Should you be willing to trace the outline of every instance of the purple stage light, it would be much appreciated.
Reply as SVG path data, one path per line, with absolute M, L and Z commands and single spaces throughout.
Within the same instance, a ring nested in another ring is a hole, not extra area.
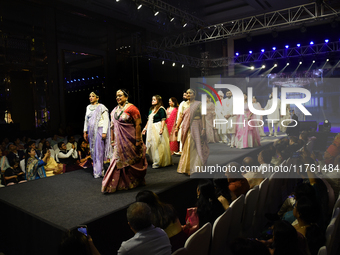
M 250 49 L 249 54 L 252 54 L 252 51 Z
M 325 39 L 325 43 L 328 43 L 329 41 L 329 39 Z
M 274 52 L 276 49 L 276 47 L 271 48 L 273 49 Z
M 289 47 L 289 45 L 285 45 L 285 48 L 288 49 Z
M 262 54 L 265 50 L 263 49 L 261 49 Z
M 302 44 L 297 44 L 297 47 L 300 47 L 301 45 Z
M 311 40 L 310 45 L 313 45 L 315 43 L 312 41 Z
M 239 53 L 237 52 L 234 54 L 237 56 L 239 56 Z

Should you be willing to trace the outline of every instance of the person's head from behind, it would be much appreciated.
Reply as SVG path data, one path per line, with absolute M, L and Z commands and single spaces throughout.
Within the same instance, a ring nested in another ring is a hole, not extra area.
M 270 255 L 270 253 L 266 245 L 258 241 L 252 239 L 248 239 L 239 237 L 234 240 L 230 245 L 231 254 L 234 255 L 250 255 L 248 254 L 255 255 Z
M 285 221 L 277 221 L 274 223 L 273 232 L 273 246 L 275 249 L 275 254 L 298 254 L 298 235 L 296 230 L 289 222 Z
M 292 145 L 299 142 L 297 141 L 299 140 L 296 136 L 291 136 L 289 140 L 289 145 Z
M 264 149 L 266 150 L 262 150 L 258 155 L 258 162 L 261 164 L 268 164 L 270 163 L 272 158 L 272 154 L 270 150 Z
M 245 157 L 242 162 L 242 165 L 246 167 L 247 166 L 253 166 L 255 163 L 252 157 Z
M 240 171 L 241 165 L 239 163 L 235 162 L 231 162 L 227 164 L 226 169 L 225 175 L 228 179 L 229 181 L 233 179 L 243 178 L 243 177 Z
M 209 180 L 201 180 L 198 185 L 197 188 L 197 196 L 198 196 L 200 200 L 201 198 L 207 200 L 211 199 L 215 197 L 215 189 L 213 183 Z
M 9 147 L 8 146 L 10 152 L 15 152 L 17 150 L 17 146 L 14 144 L 10 144 Z
M 299 135 L 299 139 L 303 140 L 305 144 L 308 142 L 308 133 L 304 132 L 303 132 Z
M 79 230 L 75 229 L 65 234 L 59 246 L 58 253 L 60 255 L 90 255 L 92 254 L 88 240 L 86 236 L 78 231 Z
M 64 142 L 59 142 L 58 145 L 59 150 L 66 150 L 66 146 Z
M 141 202 L 145 203 L 151 207 L 157 207 L 160 203 L 160 201 L 157 195 L 153 192 L 149 190 L 143 190 L 145 191 L 140 191 L 136 196 L 136 202 Z
M 312 201 L 315 201 L 316 199 L 316 195 L 315 190 L 311 184 L 307 183 L 302 183 L 297 186 L 296 185 L 295 192 L 295 197 L 297 201 L 301 198 L 303 197 L 307 197 L 308 198 Z
M 141 202 L 136 202 L 132 204 L 131 204 L 127 210 L 127 217 L 128 223 L 133 232 L 137 233 L 138 232 L 142 230 L 151 226 L 151 210 L 149 206 L 145 203 Z
M 293 213 L 294 217 L 300 221 L 303 221 L 304 225 L 309 225 L 317 222 L 320 216 L 320 207 L 316 202 L 305 196 L 300 198 L 297 201 L 294 208 Z

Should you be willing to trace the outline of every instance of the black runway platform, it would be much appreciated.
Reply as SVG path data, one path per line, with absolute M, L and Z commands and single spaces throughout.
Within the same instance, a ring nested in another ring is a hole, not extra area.
M 57 248 L 62 236 L 63 232 L 82 224 L 88 225 L 88 230 L 101 254 L 116 254 L 121 242 L 132 237 L 134 233 L 129 229 L 126 219 L 126 209 L 135 199 L 136 194 L 141 190 L 148 189 L 157 193 L 164 202 L 172 204 L 176 209 L 180 219 L 184 220 L 187 207 L 194 206 L 196 199 L 196 188 L 199 180 L 176 172 L 179 157 L 173 156 L 173 166 L 157 169 L 148 168 L 146 178 L 146 186 L 127 191 L 120 191 L 107 195 L 101 193 L 101 179 L 94 179 L 91 173 L 92 169 L 80 170 L 51 177 L 11 186 L 0 189 L 0 214 L 1 218 L 0 239 L 0 252 L 7 254 L 57 254 Z M 256 158 L 259 152 L 278 138 L 265 137 L 261 140 L 262 146 L 254 149 L 242 149 L 230 148 L 224 144 L 209 144 L 210 152 L 208 164 L 226 165 L 228 162 L 235 161 L 241 162 L 246 155 Z

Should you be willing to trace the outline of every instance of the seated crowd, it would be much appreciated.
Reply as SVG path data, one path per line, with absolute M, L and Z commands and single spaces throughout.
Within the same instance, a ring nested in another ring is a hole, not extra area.
M 24 137 L 21 138 L 17 137 L 11 140 L 7 138 L 3 138 L 0 148 L 0 157 L 1 179 L 0 187 L 4 187 L 6 186 L 55 175 L 84 168 L 92 167 L 92 161 L 89 150 L 88 142 L 81 138 L 79 138 L 78 144 L 75 136 L 70 136 L 66 138 L 55 135 L 53 137 L 34 140 Z
M 196 188 L 197 198 L 196 206 L 192 208 L 187 208 L 186 219 L 179 219 L 173 206 L 162 202 L 154 192 L 148 190 L 140 191 L 136 197 L 136 202 L 130 206 L 127 212 L 127 219 L 131 229 L 135 233 L 134 237 L 121 244 L 118 254 L 169 254 L 184 246 L 187 239 L 205 224 L 209 222 L 213 225 L 216 219 L 226 211 L 229 207 L 239 196 L 246 195 L 249 190 L 259 185 L 264 180 L 274 174 L 264 170 L 270 166 L 277 166 L 291 164 L 304 170 L 294 175 L 294 187 L 290 189 L 286 198 L 276 213 L 266 213 L 267 225 L 262 232 L 252 233 L 252 236 L 236 235 L 230 241 L 229 250 L 231 255 L 256 254 L 288 254 L 317 255 L 320 248 L 325 245 L 325 231 L 330 221 L 334 204 L 330 205 L 327 184 L 333 189 L 336 199 L 339 195 L 339 181 L 325 171 L 311 171 L 305 166 L 313 164 L 322 168 L 331 163 L 334 167 L 339 167 L 340 155 L 335 155 L 328 152 L 328 164 L 320 153 L 312 150 L 313 138 L 308 138 L 308 133 L 303 133 L 298 137 L 283 138 L 275 142 L 273 146 L 260 152 L 256 159 L 251 157 L 244 158 L 241 165 L 235 161 L 228 164 L 239 170 L 244 166 L 258 166 L 258 171 L 244 174 L 227 171 L 224 178 L 212 179 L 202 179 Z M 98 254 L 97 251 L 88 254 Z M 339 135 L 334 139 L 340 139 Z M 86 158 L 85 153 L 82 158 Z M 284 178 L 284 182 L 289 178 Z

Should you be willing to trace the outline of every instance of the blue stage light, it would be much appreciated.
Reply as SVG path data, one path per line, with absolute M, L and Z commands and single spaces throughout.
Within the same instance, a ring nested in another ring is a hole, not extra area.
M 289 45 L 285 45 L 285 48 L 288 49 L 289 47 Z
M 297 47 L 300 47 L 301 45 L 302 44 L 297 44 Z
M 310 45 L 313 45 L 315 43 L 312 41 L 311 40 Z
M 249 51 L 249 54 L 252 54 L 252 51 Z
M 325 39 L 325 43 L 328 43 L 329 41 L 329 39 Z
M 276 49 L 276 47 L 271 48 L 273 49 L 274 52 Z
M 262 54 L 265 50 L 263 49 L 261 49 Z
M 237 56 L 239 56 L 239 53 L 237 52 L 234 54 Z

